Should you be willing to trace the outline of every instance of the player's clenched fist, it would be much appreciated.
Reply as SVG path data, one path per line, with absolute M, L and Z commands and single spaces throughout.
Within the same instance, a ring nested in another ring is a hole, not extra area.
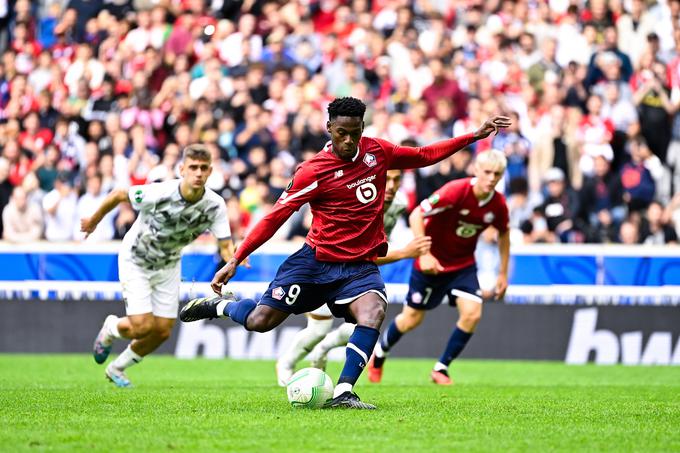
M 228 282 L 235 274 L 238 262 L 235 258 L 232 258 L 216 273 L 211 282 L 211 287 L 216 294 L 222 296 L 222 286 Z
M 421 236 L 415 238 L 410 242 L 409 242 L 405 248 L 406 256 L 404 257 L 411 258 L 416 258 L 429 252 L 431 245 L 432 241 L 431 237 L 427 236 Z

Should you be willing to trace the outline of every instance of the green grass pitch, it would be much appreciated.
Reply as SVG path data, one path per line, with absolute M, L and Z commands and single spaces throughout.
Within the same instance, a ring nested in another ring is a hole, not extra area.
M 449 388 L 437 387 L 427 381 L 432 360 L 392 360 L 387 363 L 384 382 L 375 386 L 362 379 L 355 390 L 365 401 L 378 404 L 378 411 L 319 410 L 291 409 L 283 390 L 275 385 L 272 361 L 182 361 L 169 357 L 151 356 L 128 372 L 135 389 L 116 389 L 104 379 L 102 366 L 97 366 L 88 355 L 39 356 L 0 355 L 0 451 L 114 451 L 137 452 L 164 451 L 412 451 L 617 451 L 680 451 L 680 367 L 569 366 L 559 363 L 480 361 L 460 360 L 451 369 L 457 384 Z M 335 379 L 339 375 L 340 363 L 331 363 L 328 372 Z

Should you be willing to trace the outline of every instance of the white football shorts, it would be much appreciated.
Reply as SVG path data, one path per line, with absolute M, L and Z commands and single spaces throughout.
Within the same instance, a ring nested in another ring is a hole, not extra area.
M 119 266 L 119 276 L 122 287 L 122 291 L 126 306 L 126 315 L 136 315 L 151 313 L 158 317 L 169 318 L 173 319 L 177 317 L 179 302 L 179 293 L 181 276 L 180 263 L 170 268 L 159 270 L 145 270 L 134 263 L 128 258 L 119 256 L 118 262 Z

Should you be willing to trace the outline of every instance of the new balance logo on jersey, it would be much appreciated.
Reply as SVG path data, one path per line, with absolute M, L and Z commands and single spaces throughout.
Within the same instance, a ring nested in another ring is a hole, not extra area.
M 463 209 L 459 211 L 460 215 L 464 216 L 468 215 L 470 211 L 467 209 Z
M 343 176 L 343 170 L 341 169 L 335 172 L 335 178 L 338 178 Z

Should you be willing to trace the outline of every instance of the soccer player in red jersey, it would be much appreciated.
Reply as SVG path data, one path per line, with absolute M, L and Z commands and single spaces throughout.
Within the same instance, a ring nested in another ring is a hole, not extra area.
M 387 242 L 383 227 L 383 207 L 387 170 L 423 167 L 438 162 L 466 146 L 510 125 L 509 117 L 496 116 L 489 119 L 473 133 L 422 147 L 403 147 L 380 139 L 363 137 L 365 104 L 357 99 L 346 96 L 329 103 L 327 129 L 331 137 L 329 144 L 313 158 L 299 165 L 291 182 L 270 213 L 262 219 L 244 239 L 235 254 L 215 275 L 211 283 L 213 290 L 220 296 L 223 287 L 235 274 L 237 265 L 271 237 L 292 213 L 306 203 L 310 203 L 313 222 L 304 246 L 281 265 L 275 278 L 258 303 L 248 298 L 237 301 L 232 297 L 216 297 L 191 300 L 180 312 L 180 319 L 185 322 L 208 318 L 229 317 L 249 330 L 263 332 L 273 329 L 290 315 L 309 312 L 326 303 L 334 315 L 357 324 L 346 348 L 346 361 L 328 407 L 345 407 L 361 409 L 375 409 L 373 405 L 363 403 L 353 391 L 353 387 L 366 364 L 378 338 L 386 307 L 385 286 L 375 261 L 387 253 Z
M 458 308 L 459 319 L 443 353 L 431 373 L 431 378 L 436 384 L 448 385 L 453 384 L 447 372 L 449 364 L 465 347 L 481 318 L 482 312 L 482 301 L 474 254 L 478 238 L 487 227 L 492 226 L 499 231 L 500 268 L 495 289 L 495 297 L 502 298 L 508 286 L 507 279 L 510 246 L 508 225 L 509 217 L 507 205 L 503 195 L 495 191 L 495 186 L 503 175 L 507 164 L 504 154 L 493 149 L 479 153 L 476 159 L 476 177 L 455 180 L 446 184 L 422 202 L 410 215 L 411 229 L 416 237 L 426 235 L 432 238 L 431 251 L 415 260 L 404 309 L 382 335 L 368 366 L 368 377 L 371 382 L 381 382 L 382 368 L 388 352 L 403 334 L 416 328 L 424 319 L 425 311 L 437 307 L 446 295 Z

